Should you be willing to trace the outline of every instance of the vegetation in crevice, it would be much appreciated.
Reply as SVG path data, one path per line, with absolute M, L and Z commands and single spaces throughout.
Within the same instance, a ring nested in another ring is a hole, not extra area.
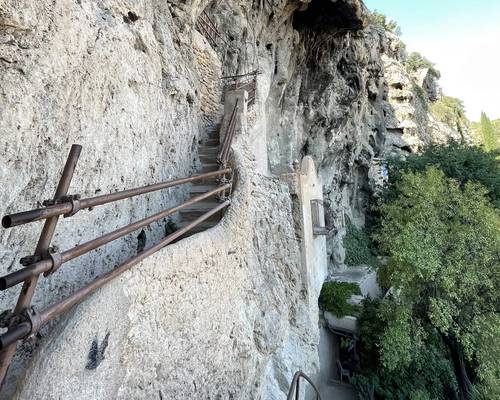
M 421 103 L 423 108 L 427 111 L 429 108 L 429 101 L 428 97 L 423 88 L 416 84 L 413 84 L 412 89 L 417 98 Z
M 373 251 L 372 243 L 366 229 L 362 227 L 357 227 L 351 222 L 347 220 L 346 229 L 346 235 L 343 241 L 344 247 L 346 251 L 346 256 L 345 263 L 349 266 L 356 266 L 365 265 L 376 266 L 378 265 L 378 261 Z

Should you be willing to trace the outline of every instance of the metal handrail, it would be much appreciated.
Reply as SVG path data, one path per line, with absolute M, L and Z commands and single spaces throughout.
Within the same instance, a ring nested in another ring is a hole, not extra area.
M 248 104 L 251 104 L 255 101 L 257 84 L 257 77 L 260 73 L 260 71 L 256 70 L 249 73 L 231 76 L 226 76 L 220 79 L 227 81 L 225 85 L 225 91 L 236 90 L 240 90 L 242 89 L 248 91 Z
M 230 168 L 225 171 L 220 170 L 169 181 L 165 181 L 150 185 L 84 199 L 79 199 L 73 198 L 65 202 L 59 202 L 54 205 L 13 214 L 7 215 L 2 218 L 2 226 L 5 228 L 11 228 L 20 225 L 60 215 L 72 216 L 81 210 L 87 209 L 136 196 L 149 193 L 168 188 L 194 182 L 200 180 L 219 176 L 225 173 L 230 173 Z
M 203 31 L 202 34 L 204 34 L 211 43 L 210 44 L 215 47 L 219 46 L 218 39 L 226 46 L 230 45 L 220 33 L 216 23 L 213 20 L 205 8 L 199 16 L 196 22 L 196 26 L 198 29 Z
M 321 400 L 321 396 L 319 391 L 313 382 L 306 374 L 301 371 L 299 371 L 294 374 L 294 376 L 288 393 L 287 400 L 300 400 L 300 379 L 306 380 L 311 386 L 314 390 L 316 394 L 316 400 Z
M 17 341 L 35 334 L 45 324 L 63 313 L 114 278 L 183 235 L 212 216 L 230 205 L 225 195 L 226 191 L 231 191 L 232 183 L 225 176 L 233 171 L 229 168 L 221 168 L 215 171 L 180 179 L 169 181 L 80 200 L 79 195 L 67 196 L 68 189 L 82 149 L 80 145 L 73 145 L 69 155 L 53 200 L 46 207 L 9 215 L 3 218 L 2 225 L 7 228 L 44 219 L 45 223 L 36 248 L 34 256 L 26 257 L 20 261 L 26 267 L 0 278 L 0 289 L 4 290 L 20 283 L 24 283 L 15 308 L 11 315 L 8 330 L 0 336 L 0 382 L 3 382 L 16 348 Z M 54 272 L 67 262 L 111 242 L 147 225 L 164 218 L 203 200 L 216 195 L 221 199 L 222 203 L 216 206 L 191 223 L 169 235 L 156 244 L 124 262 L 109 272 L 97 278 L 68 297 L 56 303 L 39 313 L 34 310 L 31 304 L 39 277 L 43 274 L 47 276 Z M 60 253 L 49 247 L 60 215 L 71 216 L 82 209 L 89 208 L 183 184 L 197 181 L 202 179 L 219 177 L 220 186 L 212 190 L 189 199 L 180 204 L 130 224 L 92 240 Z
M 112 280 L 181 236 L 213 215 L 230 205 L 230 201 L 227 200 L 198 218 L 185 227 L 180 229 L 166 237 L 158 243 L 150 248 L 129 259 L 112 270 L 91 282 L 67 298 L 56 303 L 39 313 L 29 309 L 28 321 L 24 321 L 9 329 L 7 333 L 0 335 L 0 351 L 20 340 L 32 335 L 37 332 L 46 324 L 51 320 L 61 315 L 83 300 L 87 296 L 91 294 Z
M 257 70 L 255 70 L 248 73 L 241 74 L 237 75 L 233 75 L 221 77 L 221 80 L 234 79 L 250 76 L 252 76 L 260 74 L 261 72 Z
M 79 245 L 61 253 L 51 253 L 49 258 L 43 259 L 28 266 L 4 276 L 0 278 L 0 290 L 5 290 L 18 284 L 34 276 L 55 272 L 63 264 L 107 244 L 132 232 L 175 213 L 183 209 L 231 188 L 231 184 L 226 184 L 208 192 L 192 198 L 175 207 L 160 212 L 151 216 L 125 226 L 100 237 Z
M 229 151 L 230 151 L 236 128 L 236 116 L 239 109 L 239 99 L 237 99 L 231 115 L 221 151 L 218 158 L 218 162 L 220 165 L 222 170 L 226 169 L 229 157 Z

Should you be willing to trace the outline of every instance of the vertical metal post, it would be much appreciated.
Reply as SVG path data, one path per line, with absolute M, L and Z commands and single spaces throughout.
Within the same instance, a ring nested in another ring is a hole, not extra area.
M 300 376 L 297 380 L 296 387 L 296 394 L 295 399 L 298 400 L 300 399 Z
M 73 144 L 68 157 L 57 188 L 54 196 L 54 200 L 59 199 L 67 194 L 82 148 L 82 145 Z M 34 254 L 45 258 L 55 231 L 59 216 L 55 216 L 46 220 L 39 238 Z M 14 311 L 14 315 L 19 315 L 31 306 L 31 303 L 38 280 L 38 275 L 25 282 L 23 286 Z M 2 389 L 6 375 L 16 349 L 16 343 L 7 347 L 0 352 L 0 391 Z

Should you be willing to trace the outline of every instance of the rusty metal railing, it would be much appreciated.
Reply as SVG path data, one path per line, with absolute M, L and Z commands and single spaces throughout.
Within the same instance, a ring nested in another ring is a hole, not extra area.
M 311 386 L 315 392 L 316 396 L 316 400 L 321 400 L 321 396 L 319 391 L 315 385 L 309 377 L 304 373 L 298 370 L 295 374 L 292 381 L 287 398 L 287 400 L 300 400 L 300 379 L 306 380 Z
M 221 77 L 224 82 L 224 92 L 235 90 L 246 90 L 248 93 L 248 104 L 250 105 L 254 103 L 256 98 L 257 80 L 257 76 L 261 73 L 257 70 L 256 70 L 249 73 L 237 75 Z
M 221 47 L 224 51 L 229 45 L 222 35 L 220 34 L 219 29 L 215 21 L 211 17 L 205 8 L 199 16 L 196 22 L 196 27 L 199 32 L 206 38 L 211 46 L 215 49 L 220 49 Z
M 226 169 L 228 164 L 230 151 L 236 128 L 236 123 L 237 115 L 239 108 L 239 99 L 237 99 L 235 105 L 231 114 L 230 118 L 224 139 L 223 145 L 220 152 L 217 160 L 219 164 L 221 169 Z
M 219 204 L 184 227 L 167 236 L 148 249 L 144 250 L 83 287 L 68 297 L 38 312 L 31 305 L 38 280 L 42 274 L 47 277 L 55 272 L 65 263 L 111 242 L 147 225 L 171 215 L 185 208 L 210 197 L 219 195 L 231 190 L 232 182 L 224 177 L 232 171 L 225 167 L 215 171 L 180 179 L 162 182 L 150 185 L 114 193 L 83 199 L 77 195 L 67 196 L 74 171 L 82 149 L 80 145 L 73 145 L 69 155 L 53 200 L 44 202 L 45 207 L 33 210 L 7 215 L 2 220 L 3 227 L 8 228 L 45 219 L 45 223 L 33 256 L 21 258 L 22 268 L 0 278 L 0 290 L 4 290 L 20 283 L 24 283 L 16 305 L 8 319 L 8 331 L 0 335 L 0 382 L 3 382 L 16 348 L 17 342 L 33 335 L 50 321 L 67 311 L 86 297 L 110 281 L 146 258 L 185 234 L 195 227 L 230 205 L 230 201 L 223 195 Z M 189 199 L 181 204 L 175 206 L 62 252 L 50 246 L 60 214 L 70 218 L 79 211 L 163 189 L 197 181 L 217 177 L 223 177 L 217 188 Z

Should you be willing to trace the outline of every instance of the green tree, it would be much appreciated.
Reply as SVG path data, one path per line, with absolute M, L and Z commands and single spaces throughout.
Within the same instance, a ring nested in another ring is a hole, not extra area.
M 465 114 L 465 108 L 463 102 L 459 99 L 447 96 L 444 96 L 431 105 L 431 110 L 434 116 L 437 120 L 446 124 L 453 129 L 456 129 L 459 133 L 463 135 L 465 128 L 470 124 Z
M 347 315 L 356 315 L 359 311 L 359 306 L 351 304 L 348 301 L 352 295 L 357 295 L 361 294 L 359 286 L 355 283 L 339 282 L 330 281 L 323 284 L 318 302 L 320 307 L 324 310 L 330 312 L 339 318 L 341 318 Z
M 417 52 L 412 52 L 408 57 L 405 63 L 406 67 L 409 72 L 415 72 L 423 68 L 428 68 L 431 73 L 438 79 L 442 76 L 441 75 L 440 71 L 436 69 L 435 64 L 430 61 L 421 54 Z
M 395 295 L 386 304 L 390 312 L 378 341 L 380 364 L 385 371 L 398 373 L 430 361 L 426 354 L 432 346 L 439 354 L 450 357 L 459 386 L 461 398 L 470 400 L 474 394 L 479 397 L 497 395 L 500 387 L 500 344 L 499 329 L 500 291 L 500 215 L 488 200 L 486 189 L 477 183 L 468 182 L 463 185 L 446 177 L 442 171 L 432 167 L 420 173 L 403 173 L 397 184 L 396 196 L 380 206 L 382 221 L 380 232 L 375 235 L 381 250 L 389 259 L 384 276 L 384 286 L 391 287 Z M 442 398 L 432 397 L 424 391 L 421 398 Z
M 447 177 L 452 178 L 458 181 L 462 187 L 469 182 L 478 182 L 488 189 L 489 196 L 496 206 L 500 208 L 500 161 L 498 158 L 498 152 L 486 152 L 483 148 L 455 142 L 451 142 L 446 145 L 431 145 L 425 148 L 421 154 L 412 154 L 405 160 L 394 158 L 388 160 L 388 164 L 390 183 L 389 189 L 383 194 L 383 198 L 386 200 L 396 197 L 400 186 L 398 184 L 406 172 L 424 172 L 428 167 L 433 166 L 443 171 Z
M 396 34 L 396 35 L 401 36 L 402 32 L 400 27 L 397 23 L 396 21 L 392 20 L 389 19 L 386 15 L 375 10 L 370 15 L 370 19 L 373 24 L 381 26 L 386 30 Z
M 362 400 L 387 399 L 440 399 L 453 400 L 458 398 L 458 387 L 452 365 L 447 348 L 438 335 L 433 332 L 427 333 L 422 327 L 412 326 L 411 311 L 393 297 L 389 296 L 382 300 L 365 300 L 362 311 L 359 317 L 360 337 L 358 348 L 360 355 L 361 371 L 355 375 L 354 383 Z
M 485 112 L 482 112 L 481 115 L 480 125 L 479 129 L 481 140 L 487 151 L 491 151 L 496 150 L 500 148 L 500 135 L 495 129 L 491 121 L 488 117 Z

